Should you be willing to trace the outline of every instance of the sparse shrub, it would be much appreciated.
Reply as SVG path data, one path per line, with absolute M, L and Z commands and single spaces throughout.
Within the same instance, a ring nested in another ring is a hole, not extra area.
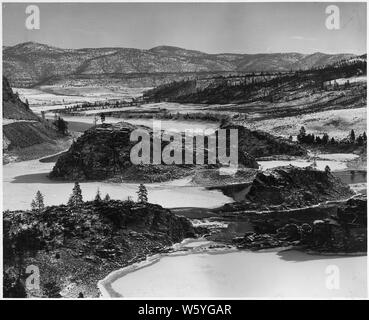
M 101 200 L 101 196 L 99 188 L 98 187 L 97 191 L 94 201 L 97 202 L 101 202 L 102 198 Z
M 128 196 L 126 201 L 125 199 L 125 201 L 126 203 L 131 206 L 135 203 L 134 202 L 131 196 Z

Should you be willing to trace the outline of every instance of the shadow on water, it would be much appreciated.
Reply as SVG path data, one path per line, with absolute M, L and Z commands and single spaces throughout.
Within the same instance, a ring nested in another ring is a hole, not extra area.
M 331 255 L 317 254 L 310 254 L 303 252 L 295 250 L 285 250 L 277 253 L 277 256 L 281 259 L 285 261 L 294 262 L 301 262 L 317 260 L 323 260 L 321 259 L 327 260 L 329 259 L 333 260 L 339 258 L 351 258 L 359 256 L 360 255 Z
M 207 187 L 207 189 L 212 190 L 218 190 L 222 192 L 225 195 L 232 198 L 235 201 L 242 201 L 245 199 L 246 195 L 249 191 L 250 187 L 250 183 L 248 182 L 246 183 L 240 183 L 228 185 L 212 187 Z
M 57 180 L 53 180 L 48 178 L 48 173 L 37 173 L 33 174 L 21 175 L 14 177 L 14 179 L 10 182 L 13 183 L 23 183 L 31 184 L 36 183 L 55 184 L 64 183 L 67 181 Z
M 363 170 L 348 170 L 344 171 L 332 172 L 333 175 L 338 178 L 343 182 L 347 184 L 366 183 L 367 181 L 367 172 Z

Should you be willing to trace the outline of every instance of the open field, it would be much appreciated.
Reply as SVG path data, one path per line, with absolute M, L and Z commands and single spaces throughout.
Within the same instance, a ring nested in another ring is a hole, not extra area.
M 58 106 L 58 108 L 79 103 L 91 103 L 105 101 L 130 100 L 141 95 L 145 88 L 110 87 L 80 86 L 82 87 L 74 86 L 67 86 L 49 85 L 47 86 L 42 86 L 35 88 L 14 88 L 14 92 L 18 92 L 20 98 L 24 101 L 28 99 L 30 106 L 34 108 L 34 111 L 41 110 L 50 110 L 47 108 L 53 106 Z
M 361 134 L 366 131 L 367 111 L 366 107 L 360 107 L 362 108 L 347 109 L 331 110 L 305 114 L 298 116 L 268 119 L 255 121 L 241 121 L 246 126 L 255 129 L 267 131 L 273 134 L 287 137 L 297 135 L 301 127 L 304 126 L 307 132 L 317 135 L 321 135 L 324 133 L 328 133 L 330 137 L 333 137 L 341 139 L 347 137 L 352 129 Z

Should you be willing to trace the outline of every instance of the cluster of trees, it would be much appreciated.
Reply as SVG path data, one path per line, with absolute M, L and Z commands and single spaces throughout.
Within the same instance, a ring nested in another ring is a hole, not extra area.
M 53 121 L 53 126 L 54 124 L 58 132 L 64 135 L 66 135 L 68 132 L 68 122 L 67 122 L 59 116 L 58 118 Z
M 182 113 L 178 112 L 174 113 L 165 111 L 163 112 L 158 112 L 154 113 L 154 112 L 141 113 L 133 112 L 129 113 L 123 112 L 125 113 L 115 112 L 112 116 L 121 117 L 126 119 L 133 118 L 138 118 L 159 119 L 164 120 L 162 119 L 179 120 L 197 120 L 217 122 L 222 121 L 228 120 L 230 116 L 215 113 L 207 112 Z
M 83 206 L 83 197 L 81 188 L 79 182 L 75 182 L 73 189 L 68 201 L 68 206 L 76 208 Z M 37 212 L 41 212 L 45 208 L 44 201 L 44 197 L 40 191 L 38 190 L 34 198 L 31 203 L 31 210 Z M 140 203 L 148 203 L 148 192 L 146 187 L 144 184 L 140 184 L 138 188 L 137 195 L 138 195 L 137 202 Z M 100 190 L 98 188 L 94 201 L 97 203 L 103 201 L 108 201 L 111 199 L 109 194 L 107 193 L 103 199 L 102 199 Z M 128 197 L 128 201 L 132 201 L 131 197 Z
M 144 93 L 144 99 L 150 100 L 154 102 L 167 101 L 198 103 L 228 103 L 236 101 L 237 103 L 249 101 L 250 102 L 262 99 L 272 103 L 287 95 L 281 94 L 281 90 L 288 89 L 288 93 L 294 90 L 298 91 L 310 89 L 314 92 L 318 90 L 338 90 L 346 88 L 350 86 L 350 81 L 340 84 L 335 79 L 348 78 L 359 75 L 366 74 L 366 63 L 365 59 L 360 59 L 356 61 L 333 64 L 322 66 L 318 68 L 310 68 L 306 70 L 299 70 L 281 73 L 271 73 L 249 74 L 245 76 L 215 77 L 204 79 L 199 79 L 183 80 L 166 84 L 155 88 Z
M 308 134 L 306 133 L 306 129 L 302 126 L 297 137 L 297 139 L 299 143 L 311 144 L 334 144 L 339 143 L 352 144 L 356 144 L 360 146 L 366 144 L 367 140 L 366 132 L 363 133 L 358 136 L 356 136 L 354 130 L 352 129 L 349 134 L 348 137 L 342 140 L 337 140 L 332 137 L 330 138 L 328 134 L 324 132 L 323 136 L 320 136 L 312 134 Z M 290 136 L 290 140 L 292 140 L 292 136 Z
M 139 98 L 132 99 L 132 101 L 124 101 L 126 100 L 118 101 L 113 101 L 97 102 L 97 101 L 93 103 L 88 102 L 71 106 L 66 106 L 63 108 L 57 109 L 53 111 L 66 114 L 81 111 L 100 109 L 105 109 L 135 106 L 139 105 L 144 102 L 143 98 L 141 97 L 137 97 Z
M 366 144 L 367 140 L 367 136 L 365 130 L 362 135 L 361 133 L 359 136 L 355 136 L 355 133 L 353 129 L 352 129 L 349 136 L 349 140 L 351 143 L 355 143 L 359 145 L 363 145 Z

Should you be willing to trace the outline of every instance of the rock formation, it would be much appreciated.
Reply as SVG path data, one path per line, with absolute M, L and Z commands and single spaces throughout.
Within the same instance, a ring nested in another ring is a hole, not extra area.
M 257 250 L 269 248 L 280 247 L 296 246 L 321 252 L 360 252 L 362 253 L 367 251 L 367 216 L 366 211 L 367 201 L 366 197 L 361 197 L 357 198 L 353 198 L 343 203 L 338 203 L 334 204 L 320 212 L 320 217 L 317 216 L 314 208 L 306 209 L 311 213 L 310 220 L 308 213 L 303 215 L 296 213 L 295 215 L 283 214 L 279 215 L 280 219 L 277 219 L 275 214 L 270 215 L 265 214 L 249 218 L 255 226 L 255 232 L 246 233 L 244 237 L 235 238 L 233 241 L 239 248 L 245 248 Z M 334 212 L 328 215 L 327 212 Z
M 231 124 L 227 124 L 223 126 L 222 125 L 222 129 L 234 129 L 238 130 L 238 135 L 239 147 L 240 151 L 245 152 L 251 156 L 256 158 L 261 157 L 276 155 L 281 155 L 302 156 L 307 154 L 307 150 L 302 147 L 296 143 L 284 138 L 274 136 L 268 133 L 261 131 L 255 130 L 251 130 L 243 126 Z
M 105 124 L 94 127 L 88 130 L 80 137 L 73 144 L 67 153 L 59 157 L 59 158 L 50 174 L 50 178 L 72 180 L 101 180 L 114 178 L 115 179 L 142 181 L 164 181 L 182 177 L 191 173 L 195 166 L 193 165 L 178 165 L 154 164 L 136 165 L 132 164 L 130 158 L 130 152 L 132 148 L 137 142 L 130 142 L 130 136 L 131 132 L 140 127 L 123 122 L 113 124 Z M 239 150 L 239 164 L 246 167 L 253 168 L 258 168 L 258 164 L 253 157 L 243 150 Z M 211 167 L 218 168 L 218 165 L 208 165 Z M 167 142 L 162 142 L 162 148 L 164 147 Z M 206 152 L 205 154 L 205 164 L 207 161 Z M 144 128 L 147 130 L 152 134 L 149 128 Z
M 354 194 L 348 185 L 343 184 L 340 179 L 333 176 L 330 172 L 320 171 L 310 167 L 300 168 L 291 166 L 280 167 L 257 173 L 245 197 L 245 201 L 255 204 L 276 206 L 281 205 L 286 205 L 292 207 L 310 206 L 321 202 L 349 198 Z
M 42 297 L 60 297 L 62 289 L 77 287 L 78 291 L 71 291 L 65 294 L 70 297 L 77 297 L 81 289 L 85 297 L 98 296 L 97 281 L 103 278 L 112 271 L 139 260 L 145 259 L 146 255 L 163 252 L 172 244 L 189 237 L 195 237 L 195 231 L 190 221 L 183 217 L 175 216 L 169 210 L 150 203 L 138 204 L 131 201 L 101 201 L 86 202 L 77 208 L 63 205 L 48 207 L 41 211 L 8 211 L 4 213 L 4 268 L 9 271 L 5 273 L 4 296 L 13 297 L 17 294 L 17 283 L 24 283 L 26 274 L 23 278 L 24 267 L 31 264 L 38 266 L 42 275 L 41 290 L 23 292 L 28 295 Z M 9 272 L 13 269 L 19 270 L 13 274 Z
M 237 202 L 227 204 L 219 210 L 224 212 L 245 211 L 275 211 L 300 209 L 329 201 L 337 201 L 347 199 L 353 196 L 354 192 L 338 178 L 331 174 L 330 172 L 320 171 L 310 167 L 302 168 L 291 166 L 278 167 L 262 172 L 255 172 L 253 177 L 249 178 L 249 182 L 243 185 L 241 189 L 235 189 L 237 194 Z M 233 196 L 232 191 L 227 189 L 222 191 L 229 196 Z

